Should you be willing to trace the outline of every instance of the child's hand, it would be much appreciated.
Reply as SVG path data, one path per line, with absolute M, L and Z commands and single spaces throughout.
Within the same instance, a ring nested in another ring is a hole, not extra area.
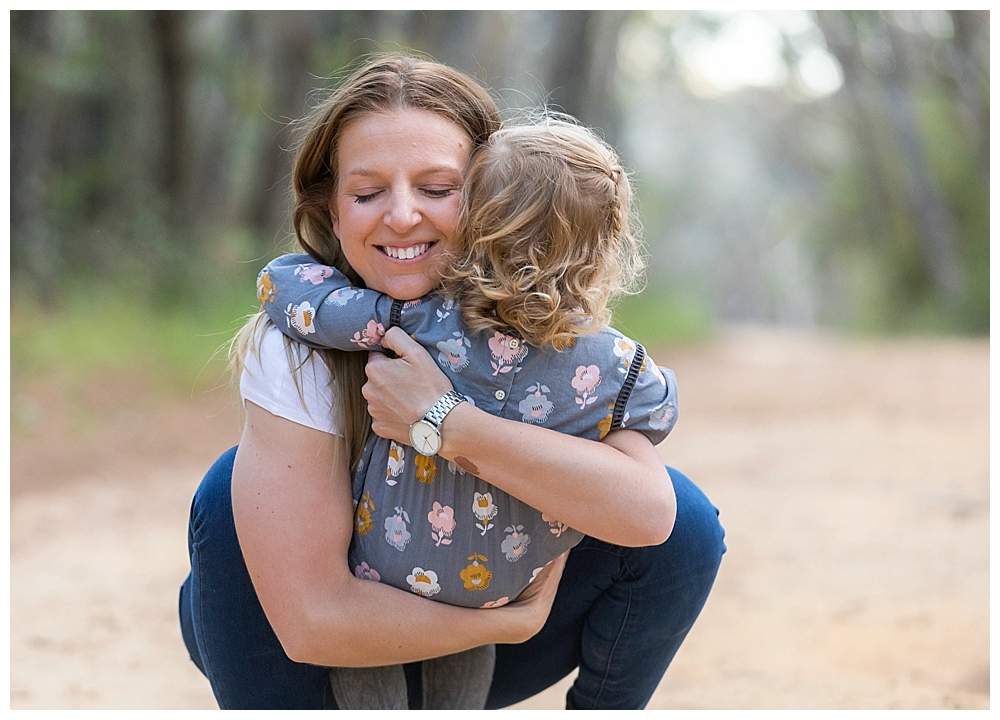
M 452 389 L 451 383 L 428 352 L 397 326 L 388 330 L 381 342 L 383 347 L 396 352 L 398 358 L 390 359 L 381 353 L 374 352 L 370 354 L 366 370 L 368 381 L 362 388 L 362 393 L 367 401 L 374 432 L 381 437 L 409 444 L 409 426 L 424 415 L 445 393 Z

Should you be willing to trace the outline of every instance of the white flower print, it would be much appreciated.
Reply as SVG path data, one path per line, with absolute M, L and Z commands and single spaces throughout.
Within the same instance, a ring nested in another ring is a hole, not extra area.
M 395 486 L 398 481 L 394 479 L 400 475 L 405 465 L 405 448 L 394 441 L 390 441 L 390 448 L 388 458 L 386 474 L 386 484 L 390 486 Z
M 308 301 L 304 301 L 296 305 L 289 304 L 286 309 L 286 315 L 288 326 L 294 329 L 301 335 L 305 336 L 316 332 L 314 322 L 315 314 L 315 310 Z
M 488 530 L 495 526 L 488 521 L 497 515 L 498 509 L 493 502 L 492 494 L 489 492 L 483 494 L 476 492 L 474 495 L 472 510 L 478 521 L 482 536 L 484 536 Z
M 406 581 L 410 586 L 412 591 L 424 597 L 430 597 L 440 592 L 441 588 L 438 582 L 438 577 L 437 573 L 431 570 L 426 570 L 420 567 L 414 567 L 411 574 L 407 576 Z
M 620 337 L 616 339 L 613 350 L 616 357 L 621 358 L 621 366 L 617 369 L 623 374 L 627 373 L 629 367 L 635 355 L 636 349 L 636 344 L 624 337 Z

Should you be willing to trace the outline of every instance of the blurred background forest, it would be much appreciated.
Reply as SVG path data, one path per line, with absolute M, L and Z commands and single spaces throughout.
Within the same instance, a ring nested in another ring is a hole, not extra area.
M 16 408 L 17 382 L 58 367 L 149 367 L 166 379 L 217 381 L 204 364 L 256 307 L 253 280 L 264 262 L 291 246 L 288 184 L 295 122 L 352 59 L 377 50 L 414 50 L 477 76 L 509 108 L 546 104 L 603 131 L 635 171 L 650 254 L 647 290 L 619 307 L 616 324 L 649 343 L 700 337 L 722 322 L 836 327 L 851 332 L 989 334 L 989 13 L 984 11 L 807 12 L 493 11 L 204 11 L 11 11 L 11 341 L 14 423 L 30 421 L 30 408 Z

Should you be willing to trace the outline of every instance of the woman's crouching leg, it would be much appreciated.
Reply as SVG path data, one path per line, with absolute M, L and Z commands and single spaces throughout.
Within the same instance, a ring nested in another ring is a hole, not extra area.
M 331 706 L 327 668 L 292 662 L 284 652 L 260 605 L 244 562 L 236 534 L 231 503 L 231 480 L 236 448 L 232 448 L 220 457 L 205 476 L 193 499 L 189 527 L 189 545 L 191 572 L 181 588 L 180 607 L 182 634 L 192 659 L 208 678 L 221 709 L 321 709 Z
M 528 642 L 518 645 L 498 646 L 496 670 L 488 707 L 505 707 L 539 692 L 579 667 L 579 675 L 567 695 L 566 707 L 586 709 L 637 709 L 645 707 L 705 603 L 717 573 L 725 547 L 718 512 L 699 489 L 682 474 L 670 468 L 677 498 L 677 518 L 670 538 L 660 546 L 627 548 L 586 537 L 570 554 L 550 617 L 542 631 Z

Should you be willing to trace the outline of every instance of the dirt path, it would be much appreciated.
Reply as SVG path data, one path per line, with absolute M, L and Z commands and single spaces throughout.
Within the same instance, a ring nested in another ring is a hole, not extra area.
M 660 450 L 665 460 L 691 476 L 721 509 L 729 547 L 713 594 L 649 707 L 655 708 L 989 708 L 989 341 L 842 341 L 822 335 L 733 329 L 706 346 L 654 352 L 656 360 L 676 370 L 681 388 L 681 421 Z M 239 416 L 217 395 L 185 403 L 167 403 L 157 411 L 115 410 L 126 395 L 105 402 L 85 436 L 53 448 L 48 443 L 62 421 L 44 392 L 33 401 L 47 431 L 12 435 L 11 556 L 11 708 L 215 708 L 207 682 L 187 659 L 176 623 L 176 588 L 187 571 L 185 527 L 190 496 L 212 458 L 238 439 Z M 569 679 L 519 707 L 559 708 Z

